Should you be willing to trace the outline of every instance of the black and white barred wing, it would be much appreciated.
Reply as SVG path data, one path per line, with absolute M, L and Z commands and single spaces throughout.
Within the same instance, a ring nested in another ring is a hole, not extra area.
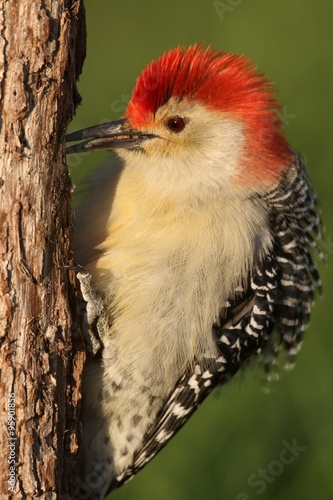
M 293 366 L 296 355 L 300 348 L 304 331 L 308 323 L 315 290 L 321 291 L 321 281 L 311 251 L 320 260 L 325 259 L 317 243 L 321 238 L 321 221 L 318 212 L 318 204 L 299 156 L 295 152 L 294 163 L 288 170 L 288 174 L 279 187 L 264 196 L 262 200 L 270 206 L 270 221 L 272 232 L 275 236 L 274 255 L 278 268 L 279 278 L 275 311 L 276 330 L 279 334 L 280 340 L 286 352 L 286 368 Z

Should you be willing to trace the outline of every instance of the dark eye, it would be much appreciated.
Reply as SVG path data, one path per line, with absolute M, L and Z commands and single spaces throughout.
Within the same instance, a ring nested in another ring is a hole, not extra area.
M 175 117 L 169 118 L 166 123 L 167 128 L 171 131 L 177 133 L 181 132 L 185 127 L 186 124 L 184 119 L 182 117 L 176 116 Z

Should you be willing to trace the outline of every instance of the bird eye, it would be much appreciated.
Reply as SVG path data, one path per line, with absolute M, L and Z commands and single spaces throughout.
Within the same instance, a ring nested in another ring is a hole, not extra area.
M 181 132 L 185 127 L 186 124 L 184 119 L 182 117 L 176 116 L 175 117 L 169 118 L 166 123 L 167 128 L 171 131 L 177 133 Z

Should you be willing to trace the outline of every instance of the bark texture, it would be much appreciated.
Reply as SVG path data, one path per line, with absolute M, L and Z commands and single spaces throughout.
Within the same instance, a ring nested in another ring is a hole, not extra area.
M 70 239 L 72 230 L 70 205 L 72 185 L 65 160 L 63 145 L 64 134 L 79 99 L 75 83 L 81 70 L 85 54 L 85 24 L 83 3 L 79 0 L 0 0 L 0 300 L 0 498 L 32 498 L 59 499 L 76 498 L 79 479 L 77 461 L 80 432 L 79 422 L 80 380 L 85 356 L 79 328 L 76 309 L 76 280 L 73 272 L 63 268 L 71 262 Z

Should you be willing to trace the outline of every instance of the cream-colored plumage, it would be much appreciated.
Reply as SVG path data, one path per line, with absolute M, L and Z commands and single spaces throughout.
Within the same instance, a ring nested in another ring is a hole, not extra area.
M 126 353 L 127 364 L 134 369 L 152 370 L 152 377 L 159 373 L 165 380 L 164 391 L 169 391 L 175 382 L 170 373 L 179 374 L 194 355 L 213 354 L 214 344 L 211 333 L 212 324 L 217 320 L 220 310 L 232 291 L 240 285 L 253 264 L 252 255 L 260 255 L 262 248 L 254 248 L 259 240 L 260 246 L 269 244 L 269 234 L 265 230 L 265 212 L 258 206 L 253 208 L 253 203 L 235 196 L 225 199 L 221 193 L 201 203 L 197 200 L 165 199 L 163 193 L 156 193 L 138 173 L 126 168 L 119 179 L 103 242 L 98 247 L 98 258 L 85 266 L 95 279 L 97 289 L 108 295 L 113 321 L 109 339 L 112 343 L 112 331 L 118 331 L 119 342 Z M 156 349 L 161 351 L 158 355 Z
M 215 115 L 199 106 L 173 103 L 171 113 L 189 116 L 187 136 L 181 138 L 178 146 L 178 136 L 169 138 L 167 134 L 152 141 L 146 154 L 128 151 L 122 152 L 124 163 L 108 176 L 106 169 L 98 178 L 99 185 L 95 187 L 98 197 L 93 204 L 88 200 L 92 228 L 88 227 L 82 215 L 77 220 L 83 224 L 85 234 L 102 233 L 95 238 L 99 243 L 90 261 L 79 260 L 93 276 L 97 290 L 105 293 L 113 320 L 109 335 L 105 340 L 106 349 L 119 342 L 117 349 L 123 350 L 110 370 L 121 370 L 125 355 L 128 369 L 149 372 L 149 377 L 163 377 L 162 398 L 173 388 L 178 376 L 195 357 L 214 355 L 215 345 L 212 333 L 212 324 L 217 321 L 222 307 L 246 277 L 253 264 L 253 258 L 269 248 L 270 242 L 265 210 L 249 198 L 250 191 L 238 187 L 233 179 L 239 174 L 238 164 L 241 151 L 241 125 L 222 116 L 217 124 Z M 108 202 L 103 197 L 103 189 L 115 192 Z M 157 117 L 162 123 L 166 111 L 162 109 Z M 95 224 L 105 217 L 105 227 Z M 208 144 L 207 149 L 202 151 L 201 144 Z M 150 131 L 161 133 L 158 126 Z M 80 226 L 76 236 L 80 241 Z

